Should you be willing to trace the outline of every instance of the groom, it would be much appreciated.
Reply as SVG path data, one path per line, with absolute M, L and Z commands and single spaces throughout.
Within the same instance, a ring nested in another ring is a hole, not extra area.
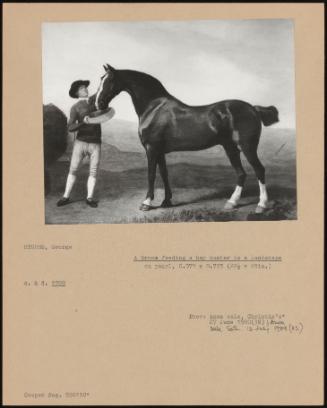
M 101 152 L 101 125 L 89 117 L 89 114 L 96 110 L 94 102 L 95 94 L 88 99 L 88 87 L 91 81 L 85 80 L 77 80 L 72 83 L 68 94 L 73 98 L 78 99 L 78 102 L 73 105 L 70 112 L 70 117 L 68 123 L 68 130 L 72 132 L 77 130 L 77 135 L 74 144 L 68 177 L 67 176 L 65 191 L 62 198 L 56 204 L 60 207 L 70 203 L 70 195 L 76 180 L 76 174 L 83 157 L 88 156 L 90 161 L 89 174 L 87 182 L 87 193 L 86 204 L 94 208 L 98 206 L 98 202 L 93 198 L 99 165 Z M 115 111 L 111 109 L 112 117 Z

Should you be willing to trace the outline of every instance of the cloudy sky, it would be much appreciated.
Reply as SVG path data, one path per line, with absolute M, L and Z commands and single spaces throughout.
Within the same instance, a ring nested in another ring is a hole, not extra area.
M 91 81 L 90 94 L 96 92 L 103 70 L 102 64 L 108 63 L 118 69 L 132 69 L 148 73 L 159 79 L 170 93 L 187 104 L 194 105 L 208 104 L 230 98 L 241 99 L 251 103 L 265 106 L 274 105 L 279 109 L 280 115 L 279 127 L 295 127 L 294 61 L 293 26 L 292 20 L 207 20 L 209 21 L 118 22 L 44 23 L 42 28 L 43 52 L 42 70 L 43 74 L 43 103 L 55 103 L 67 114 L 75 101 L 69 97 L 68 92 L 71 83 L 78 79 L 87 79 Z M 110 104 L 116 109 L 116 118 L 138 121 L 129 95 L 123 92 Z

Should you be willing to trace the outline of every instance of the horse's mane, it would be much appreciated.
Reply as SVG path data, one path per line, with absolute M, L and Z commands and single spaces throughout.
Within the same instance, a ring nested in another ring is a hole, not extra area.
M 159 80 L 152 76 L 143 72 L 132 70 L 119 70 L 119 73 L 123 76 L 125 80 L 134 82 L 136 84 L 142 85 L 146 89 L 151 90 L 151 93 L 155 93 L 159 95 L 166 96 L 170 95 L 169 94 L 168 92 Z

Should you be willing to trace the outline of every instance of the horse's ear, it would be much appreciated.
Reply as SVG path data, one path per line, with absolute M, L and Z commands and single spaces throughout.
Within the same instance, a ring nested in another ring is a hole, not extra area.
M 107 63 L 104 65 L 105 70 L 108 72 L 109 71 L 114 72 L 115 70 L 112 66 Z

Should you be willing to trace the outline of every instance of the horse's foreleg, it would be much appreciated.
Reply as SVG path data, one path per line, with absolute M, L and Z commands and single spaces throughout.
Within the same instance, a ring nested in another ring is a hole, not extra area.
M 165 153 L 161 154 L 160 155 L 158 160 L 160 173 L 164 184 L 165 192 L 165 197 L 161 205 L 163 207 L 171 207 L 172 205 L 171 201 L 172 195 L 172 193 L 170 187 L 168 178 L 168 174 L 165 157 Z
M 232 209 L 236 207 L 241 197 L 242 190 L 245 182 L 246 176 L 240 157 L 240 152 L 238 148 L 235 144 L 231 142 L 230 144 L 224 146 L 227 155 L 231 163 L 237 174 L 237 185 L 232 195 L 229 200 L 225 203 L 224 209 Z
M 145 199 L 140 207 L 141 210 L 146 211 L 151 209 L 152 200 L 154 199 L 154 186 L 156 174 L 156 170 L 158 162 L 158 153 L 156 149 L 152 146 L 148 144 L 145 148 L 146 148 L 146 152 L 148 161 L 148 189 L 147 194 Z

